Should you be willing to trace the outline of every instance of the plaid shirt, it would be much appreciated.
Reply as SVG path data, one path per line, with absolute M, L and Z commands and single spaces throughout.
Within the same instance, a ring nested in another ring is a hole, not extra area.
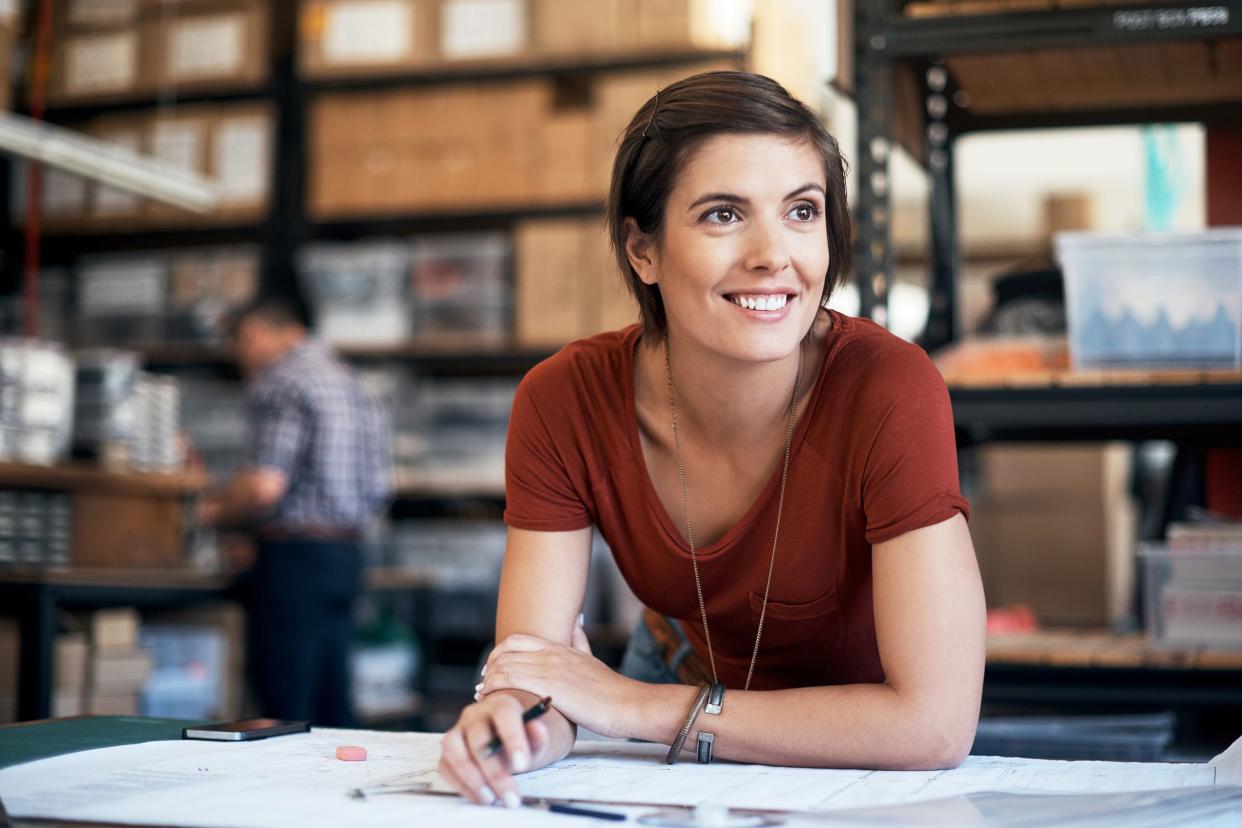
M 255 379 L 248 393 L 249 446 L 247 457 L 252 466 L 278 469 L 287 476 L 288 490 L 271 517 L 272 522 L 288 529 L 307 528 L 360 529 L 384 508 L 391 494 L 391 444 L 383 412 L 366 393 L 347 367 L 322 345 L 310 339 L 283 356 Z

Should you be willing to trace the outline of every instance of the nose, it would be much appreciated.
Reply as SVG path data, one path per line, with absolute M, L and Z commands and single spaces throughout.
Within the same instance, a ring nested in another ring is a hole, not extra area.
M 783 229 L 779 221 L 768 221 L 752 220 L 749 230 L 744 265 L 749 270 L 774 274 L 779 273 L 789 266 L 791 260 L 783 234 Z

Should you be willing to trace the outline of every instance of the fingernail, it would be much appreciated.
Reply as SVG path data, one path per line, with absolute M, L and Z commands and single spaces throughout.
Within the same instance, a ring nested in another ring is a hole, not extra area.
M 480 693 L 476 692 L 473 697 L 475 702 L 476 702 L 480 701 L 481 697 Z
M 496 796 L 490 787 L 484 786 L 479 789 L 479 795 L 484 805 L 490 805 L 496 800 Z
M 584 613 L 579 613 L 577 617 L 577 623 L 579 627 L 584 627 Z
M 481 681 L 480 683 L 475 686 L 474 691 L 479 692 L 483 689 L 484 685 Z
M 484 677 L 486 673 L 486 664 L 484 664 L 480 671 L 480 677 Z
M 515 772 L 523 772 L 529 768 L 529 760 L 527 756 L 524 752 L 519 751 L 514 753 L 511 758 L 511 764 Z
M 518 808 L 522 805 L 520 796 L 514 790 L 509 790 L 504 793 L 503 798 L 504 803 L 507 808 Z

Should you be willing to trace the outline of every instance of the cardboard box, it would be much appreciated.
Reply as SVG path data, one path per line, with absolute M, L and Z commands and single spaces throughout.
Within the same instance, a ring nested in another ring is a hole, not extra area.
M 55 25 L 58 29 L 68 28 L 80 31 L 89 31 L 110 28 L 122 28 L 133 25 L 138 21 L 142 7 L 140 0 L 66 0 L 53 5 Z
M 84 707 L 86 712 L 94 716 L 137 716 L 139 709 L 139 695 L 135 692 L 122 694 L 93 694 L 85 700 Z
M 581 219 L 540 219 L 521 222 L 515 230 L 516 278 L 517 295 L 515 321 L 517 343 L 526 347 L 558 347 L 570 341 L 604 331 L 621 329 L 637 320 L 637 308 L 617 274 L 617 267 L 609 246 L 606 229 L 601 218 Z
M 151 74 L 145 71 L 148 59 L 148 45 L 139 28 L 114 29 L 77 33 L 61 32 L 53 44 L 53 63 L 48 96 L 50 101 L 60 103 L 116 99 L 135 96 L 149 89 Z
M 581 336 L 586 327 L 587 291 L 582 266 L 581 219 L 546 219 L 522 221 L 515 230 L 516 284 L 515 331 L 517 345 L 523 347 L 558 347 Z
M 274 161 L 275 121 L 271 107 L 266 104 L 243 104 L 221 109 L 213 125 L 207 173 L 218 182 L 222 203 L 212 217 L 228 219 L 252 219 L 266 215 L 270 199 Z
M 140 617 L 136 609 L 129 607 L 97 610 L 90 615 L 89 634 L 91 647 L 98 649 L 131 650 L 137 647 Z
M 535 51 L 541 54 L 566 55 L 590 55 L 620 51 L 637 46 L 637 21 L 633 18 L 637 12 L 638 0 L 596 0 L 592 2 L 580 2 L 576 0 L 533 0 L 531 11 L 532 44 Z
M 91 187 L 90 224 L 102 228 L 131 227 L 135 218 L 142 214 L 145 204 L 145 199 L 129 191 L 94 183 Z M 96 120 L 88 128 L 88 133 L 115 146 L 119 151 L 133 155 L 141 155 L 147 151 L 146 116 L 117 116 L 112 118 Z
M 439 57 L 445 61 L 467 60 L 517 56 L 529 50 L 531 41 L 529 0 L 439 0 Z
M 178 169 L 206 175 L 208 171 L 208 151 L 215 109 L 201 107 L 178 108 L 168 112 L 156 111 L 147 127 L 147 150 L 153 157 Z M 151 200 L 146 206 L 145 216 L 156 222 L 176 221 L 185 222 L 202 222 L 206 217 Z
M 156 88 L 200 89 L 227 87 L 249 87 L 261 85 L 269 76 L 269 18 L 266 3 L 243 3 L 237 8 L 183 10 L 173 15 L 158 15 L 144 24 L 150 40 Z
M 299 56 L 301 73 L 308 77 L 322 78 L 383 73 L 427 65 L 437 60 L 438 18 L 435 0 L 305 0 L 301 5 Z
M 56 637 L 54 648 L 54 661 L 53 682 L 56 689 L 81 695 L 87 684 L 89 646 L 84 633 L 64 633 Z
M 51 711 L 52 718 L 60 718 L 85 715 L 88 711 L 85 694 L 81 690 L 69 691 L 57 690 L 53 692 Z
M 752 17 L 752 0 L 637 0 L 637 8 L 633 18 L 637 23 L 637 45 L 641 48 L 741 49 L 749 43 Z
M 1083 507 L 1093 507 L 1125 495 L 1129 488 L 1131 473 L 1131 452 L 1129 444 L 1043 444 L 1037 445 L 992 443 L 977 450 L 979 477 L 983 493 L 990 498 L 1062 503 Z
M 258 289 L 260 261 L 259 251 L 255 248 L 219 248 L 212 250 L 197 250 L 176 255 L 171 259 L 166 339 L 174 341 L 221 343 L 227 338 L 226 325 L 232 313 L 253 299 Z
M 115 696 L 135 693 L 145 683 L 151 672 L 151 658 L 147 652 L 134 646 L 123 648 L 92 648 L 89 664 L 89 685 L 92 694 Z
M 1128 445 L 1114 443 L 1099 445 L 991 445 L 981 448 L 978 460 L 981 492 L 972 498 L 971 527 L 989 606 L 1028 603 L 1042 624 L 1104 626 L 1125 621 L 1131 616 L 1135 573 L 1134 548 L 1137 526 L 1136 511 L 1128 492 L 1130 456 Z

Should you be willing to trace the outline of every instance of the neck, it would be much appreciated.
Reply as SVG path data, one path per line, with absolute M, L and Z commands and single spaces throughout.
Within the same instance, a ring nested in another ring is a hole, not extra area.
M 803 345 L 781 360 L 759 363 L 734 360 L 703 349 L 687 337 L 670 332 L 669 351 L 671 373 L 679 420 L 696 435 L 715 445 L 753 444 L 774 434 L 783 435 L 788 421 L 790 400 L 800 361 L 803 369 L 799 394 L 803 394 L 809 385 Z M 646 349 L 654 355 L 652 377 L 658 379 L 660 396 L 667 398 L 666 375 L 663 344 L 656 348 Z

